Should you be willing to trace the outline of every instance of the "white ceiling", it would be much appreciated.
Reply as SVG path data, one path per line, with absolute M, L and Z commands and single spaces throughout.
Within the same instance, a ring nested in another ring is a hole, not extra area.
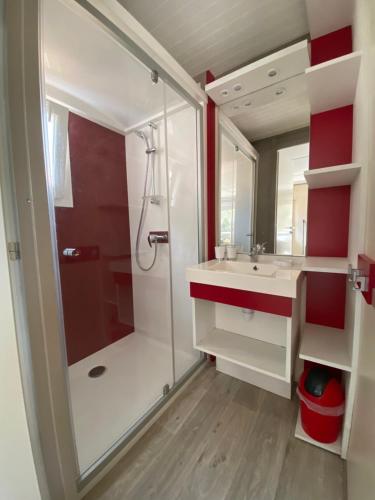
M 306 127 L 310 124 L 310 104 L 307 93 L 305 75 L 300 75 L 283 82 L 255 93 L 261 95 L 264 91 L 268 96 L 268 100 L 264 103 L 261 98 L 259 104 L 254 96 L 252 106 L 246 108 L 242 107 L 240 113 L 237 112 L 233 117 L 229 112 L 230 118 L 233 122 L 250 141 L 255 141 L 301 128 Z M 273 91 L 275 87 L 284 89 L 285 93 L 278 98 Z
M 160 0 L 118 0 L 170 53 L 191 75 L 195 76 L 209 69 L 216 77 L 295 40 L 308 33 L 305 0 Z

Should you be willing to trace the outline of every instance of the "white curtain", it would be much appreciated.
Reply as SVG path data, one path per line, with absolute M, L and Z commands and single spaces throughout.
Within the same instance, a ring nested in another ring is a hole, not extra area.
M 48 112 L 48 136 L 49 158 L 50 177 L 55 206 L 64 207 L 73 207 L 73 202 L 71 178 L 70 159 L 68 135 L 68 119 L 69 113 L 68 109 L 53 102 L 47 100 Z

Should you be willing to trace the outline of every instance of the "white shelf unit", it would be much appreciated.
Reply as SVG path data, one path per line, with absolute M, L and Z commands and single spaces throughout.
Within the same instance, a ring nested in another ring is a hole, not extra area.
M 235 333 L 215 328 L 214 328 L 200 341 L 196 345 L 195 347 L 205 353 L 211 354 L 241 366 L 282 380 L 286 380 L 286 351 L 285 347 L 262 341 Z
M 336 454 L 341 455 L 342 453 L 342 435 L 340 434 L 337 440 L 333 443 L 322 443 L 311 438 L 304 430 L 302 426 L 300 412 L 299 410 L 295 432 L 295 437 L 326 450 Z
M 308 323 L 304 325 L 302 336 L 299 355 L 301 359 L 314 362 L 349 372 L 351 371 L 351 357 L 348 348 L 348 340 L 346 331 L 334 328 Z
M 351 185 L 355 180 L 360 172 L 361 166 L 356 163 L 321 168 L 308 170 L 304 172 L 304 176 L 310 190 L 311 189 L 324 188 Z
M 353 104 L 355 95 L 361 59 L 361 52 L 357 51 L 310 67 L 305 70 L 307 84 L 307 88 L 310 102 L 311 113 L 314 114 L 340 107 Z
M 309 49 L 309 45 L 306 39 L 271 54 L 213 81 L 205 86 L 205 91 L 215 103 L 219 106 L 251 94 L 253 99 L 255 93 L 260 92 L 267 87 L 286 81 L 303 73 L 310 64 Z
M 213 301 L 192 298 L 193 314 L 193 342 L 194 348 L 217 357 L 217 369 L 246 382 L 251 383 L 271 392 L 290 399 L 291 395 L 294 360 L 297 356 L 300 318 L 300 310 L 299 299 L 292 299 L 292 316 L 288 317 L 254 310 L 248 315 L 248 309 L 244 309 L 240 306 L 234 306 Z
M 308 272 L 318 272 L 327 273 L 344 274 L 348 274 L 348 268 L 350 264 L 350 260 L 346 258 L 328 257 L 305 257 L 305 258 L 302 264 L 302 270 Z

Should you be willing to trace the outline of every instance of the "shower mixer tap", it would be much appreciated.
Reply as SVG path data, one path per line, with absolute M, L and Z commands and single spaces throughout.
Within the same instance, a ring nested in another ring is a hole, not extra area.
M 160 231 L 158 232 L 150 232 L 147 239 L 150 247 L 152 247 L 153 243 L 157 244 L 164 243 L 168 243 L 169 240 L 167 231 Z

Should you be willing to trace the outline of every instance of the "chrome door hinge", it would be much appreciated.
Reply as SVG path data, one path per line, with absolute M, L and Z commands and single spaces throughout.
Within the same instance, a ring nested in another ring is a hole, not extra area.
M 151 79 L 152 83 L 157 84 L 159 79 L 159 75 L 157 70 L 152 70 L 151 73 Z
M 170 388 L 169 384 L 165 384 L 163 387 L 162 394 L 163 392 L 163 396 L 165 396 L 169 393 L 170 389 Z
M 7 247 L 8 249 L 9 259 L 12 261 L 20 260 L 21 257 L 20 252 L 20 246 L 19 242 L 8 242 Z
M 352 290 L 357 291 L 367 292 L 368 290 L 368 282 L 369 280 L 368 276 L 364 275 L 363 271 L 360 269 L 353 268 L 352 265 L 349 265 L 348 274 L 348 280 L 352 287 Z

